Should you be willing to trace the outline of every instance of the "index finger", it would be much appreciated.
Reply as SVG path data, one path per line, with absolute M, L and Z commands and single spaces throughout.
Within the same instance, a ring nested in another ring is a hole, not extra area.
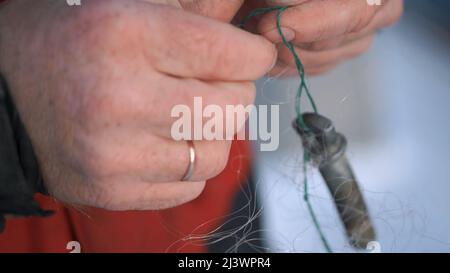
M 249 33 L 229 24 L 184 11 L 171 8 L 153 6 L 150 11 L 154 14 L 157 8 L 156 16 L 148 20 L 147 28 L 146 44 L 156 45 L 145 52 L 147 56 L 158 71 L 174 76 L 207 80 L 236 81 L 254 81 L 269 71 L 275 63 L 277 52 L 274 45 L 263 37 Z

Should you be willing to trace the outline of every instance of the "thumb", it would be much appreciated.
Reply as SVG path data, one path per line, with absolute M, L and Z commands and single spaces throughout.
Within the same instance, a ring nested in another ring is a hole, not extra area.
M 183 9 L 191 11 L 197 14 L 205 16 L 225 22 L 230 22 L 239 10 L 243 4 L 244 0 L 177 0 L 182 5 Z

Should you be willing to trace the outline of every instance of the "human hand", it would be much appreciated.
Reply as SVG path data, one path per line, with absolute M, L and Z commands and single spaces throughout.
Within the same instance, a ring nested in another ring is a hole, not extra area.
M 195 141 L 197 160 L 192 182 L 180 182 L 188 165 L 188 147 L 186 142 L 174 141 L 169 133 L 173 120 L 170 115 L 172 107 L 179 104 L 192 106 L 194 96 L 202 97 L 204 105 L 215 104 L 221 106 L 253 103 L 255 92 L 254 81 L 271 69 L 276 59 L 276 48 L 265 39 L 238 29 L 230 25 L 167 6 L 153 4 L 135 0 L 83 1 L 81 7 L 70 7 L 64 1 L 50 0 L 13 0 L 0 9 L 0 71 L 8 82 L 15 102 L 35 149 L 46 186 L 51 195 L 64 202 L 77 205 L 86 205 L 115 210 L 144 209 L 161 209 L 175 206 L 196 198 L 202 191 L 205 181 L 219 174 L 227 164 L 230 141 Z
M 403 0 L 382 0 L 382 5 L 369 5 L 365 0 L 267 0 L 267 5 L 280 6 L 288 5 L 292 6 L 283 13 L 281 19 L 282 30 L 287 38 L 291 40 L 300 56 L 308 74 L 321 74 L 331 69 L 344 60 L 358 56 L 370 48 L 376 32 L 380 29 L 389 26 L 398 21 L 403 12 Z M 294 61 L 292 55 L 286 47 L 280 43 L 281 39 L 276 28 L 276 12 L 271 12 L 260 19 L 257 26 L 258 32 L 274 43 L 278 43 L 279 57 L 277 64 L 270 74 L 276 75 L 280 74 L 287 75 L 296 73 Z

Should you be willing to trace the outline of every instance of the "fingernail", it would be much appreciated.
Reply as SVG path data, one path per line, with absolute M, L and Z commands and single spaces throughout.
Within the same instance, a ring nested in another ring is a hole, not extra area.
M 262 34 L 267 38 L 267 39 L 274 43 L 278 43 L 282 42 L 282 37 L 281 37 L 278 29 L 275 29 Z M 292 41 L 294 38 L 295 40 L 295 31 L 290 28 L 286 27 L 281 27 L 280 29 L 287 41 Z

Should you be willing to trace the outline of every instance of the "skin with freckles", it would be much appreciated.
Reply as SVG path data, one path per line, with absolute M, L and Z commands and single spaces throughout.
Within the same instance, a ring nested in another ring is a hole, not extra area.
M 213 104 L 221 106 L 253 103 L 255 95 L 254 81 L 267 73 L 288 75 L 295 71 L 292 56 L 280 42 L 274 12 L 260 17 L 255 24 L 259 36 L 236 28 L 228 22 L 258 6 L 285 5 L 287 1 L 239 0 L 101 0 L 84 1 L 81 7 L 74 8 L 59 0 L 13 0 L 0 7 L 0 71 L 10 86 L 14 100 L 33 144 L 49 192 L 59 200 L 76 205 L 86 205 L 115 210 L 142 209 L 161 209 L 176 206 L 196 198 L 202 191 L 206 180 L 219 174 L 227 164 L 230 145 L 230 141 L 195 141 L 197 160 L 192 182 L 180 182 L 188 166 L 188 147 L 186 142 L 174 141 L 170 135 L 170 128 L 174 120 L 170 116 L 172 107 L 179 104 L 192 105 L 194 97 L 202 97 L 204 105 Z M 402 12 L 403 0 L 384 0 L 382 6 L 371 7 L 363 0 L 291 0 L 288 4 L 293 6 L 282 15 L 283 31 L 296 47 L 309 74 L 322 73 L 344 60 L 357 56 L 368 49 L 376 31 L 397 21 Z

